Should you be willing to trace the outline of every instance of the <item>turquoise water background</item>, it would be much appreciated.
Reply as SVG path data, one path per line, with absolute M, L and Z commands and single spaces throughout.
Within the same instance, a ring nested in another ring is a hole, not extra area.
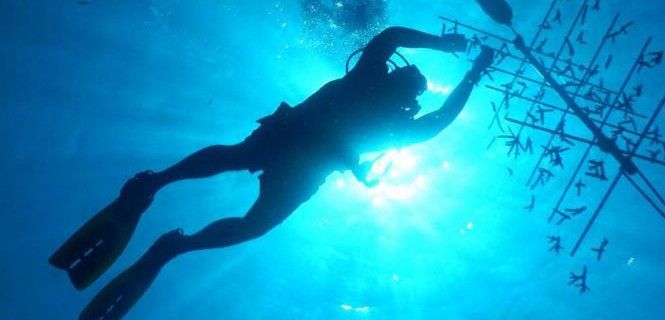
M 440 14 L 510 37 L 509 31 L 488 19 L 473 1 L 381 1 L 368 29 L 353 29 L 339 16 L 322 18 L 305 12 L 299 1 L 53 1 L 7 0 L 0 3 L 0 174 L 3 178 L 0 200 L 0 319 L 73 319 L 102 286 L 136 260 L 160 234 L 181 226 L 188 234 L 221 217 L 243 215 L 258 194 L 258 179 L 248 172 L 230 172 L 210 179 L 184 181 L 165 188 L 143 218 L 124 255 L 97 283 L 78 293 L 63 273 L 47 264 L 48 257 L 75 229 L 116 196 L 124 181 L 140 170 L 162 169 L 206 145 L 238 143 L 257 126 L 255 120 L 273 111 L 282 100 L 295 105 L 328 81 L 343 76 L 346 56 L 384 26 L 401 25 L 433 33 L 441 32 Z M 513 161 L 499 141 L 488 147 L 498 128 L 487 128 L 494 115 L 489 101 L 500 101 L 501 97 L 481 84 L 458 119 L 432 141 L 389 153 L 392 166 L 379 187 L 367 190 L 348 173 L 333 173 L 312 199 L 297 210 L 285 223 L 258 240 L 229 248 L 187 254 L 168 265 L 126 319 L 665 319 L 665 222 L 623 178 L 577 254 L 571 258 L 570 251 L 590 215 L 590 211 L 559 226 L 546 220 L 569 177 L 562 173 L 546 185 L 532 190 L 524 184 L 548 135 L 528 130 L 536 152 Z M 623 22 L 636 21 L 629 36 L 609 45 L 617 67 L 606 72 L 606 86 L 619 87 L 630 61 L 650 34 L 654 49 L 665 50 L 664 3 L 658 0 L 636 1 L 603 0 L 601 11 L 588 20 L 587 40 L 592 43 L 607 26 L 614 13 L 621 12 Z M 468 68 L 477 51 L 456 56 L 424 50 L 400 50 L 429 78 L 431 90 L 420 99 L 426 112 L 437 108 Z M 530 40 L 548 8 L 549 1 L 513 0 L 516 27 Z M 644 98 L 636 109 L 648 115 L 665 92 L 662 67 L 642 71 L 637 78 L 645 87 Z M 637 163 L 661 191 L 665 191 L 665 167 L 637 159 Z M 570 205 L 595 207 L 607 184 L 590 184 L 586 194 Z M 587 265 L 589 293 L 568 285 L 569 272 L 579 273 Z M 580 143 L 563 155 L 567 171 L 575 165 L 584 147 Z M 549 250 L 548 235 L 560 235 L 564 249 L 558 256 Z M 559 1 L 565 21 L 582 1 Z M 605 237 L 610 242 L 601 262 L 591 251 Z M 594 46 L 580 47 L 574 59 L 586 64 Z M 571 120 L 570 132 L 586 133 L 580 124 Z M 537 202 L 532 213 L 524 209 L 533 194 Z M 513 105 L 508 113 L 523 116 L 525 110 Z M 593 155 L 613 164 L 612 159 L 597 152 Z M 348 8 L 358 1 L 338 1 Z M 665 116 L 655 122 L 665 129 Z M 608 177 L 617 171 L 608 167 Z

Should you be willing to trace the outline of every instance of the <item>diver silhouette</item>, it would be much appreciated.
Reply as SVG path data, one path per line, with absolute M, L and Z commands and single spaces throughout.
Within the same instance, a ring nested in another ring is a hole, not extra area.
M 120 255 L 130 238 L 142 213 L 148 208 L 158 190 L 170 183 L 186 179 L 203 178 L 232 170 L 261 171 L 259 197 L 244 216 L 224 218 L 191 235 L 186 235 L 179 229 L 163 234 L 137 262 L 109 283 L 83 310 L 80 319 L 116 319 L 122 317 L 147 289 L 165 264 L 180 254 L 196 250 L 226 247 L 259 237 L 278 225 L 314 194 L 328 175 L 335 171 L 351 170 L 357 179 L 370 186 L 366 176 L 371 164 L 359 162 L 359 154 L 404 146 L 425 141 L 435 136 L 450 124 L 461 111 L 484 70 L 492 64 L 494 51 L 487 47 L 483 47 L 473 66 L 439 109 L 416 119 L 420 106 L 416 98 L 427 89 L 426 79 L 414 64 L 390 71 L 387 64 L 398 47 L 435 49 L 444 52 L 466 52 L 468 42 L 462 34 L 433 35 L 402 27 L 390 27 L 378 34 L 367 44 L 354 68 L 341 78 L 327 83 L 303 102 L 292 108 L 283 102 L 274 113 L 259 120 L 260 126 L 243 141 L 235 145 L 216 145 L 202 149 L 161 172 L 146 171 L 136 175 L 123 186 L 119 197 L 80 228 L 49 260 L 51 264 L 67 271 L 74 286 L 81 290 L 97 279 Z

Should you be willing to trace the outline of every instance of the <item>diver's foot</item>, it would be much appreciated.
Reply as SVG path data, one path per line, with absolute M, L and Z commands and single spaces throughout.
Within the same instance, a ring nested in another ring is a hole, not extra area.
M 491 66 L 494 61 L 494 56 L 495 50 L 485 45 L 481 46 L 481 51 L 474 61 L 472 71 L 473 72 L 480 74 L 486 69 Z
M 161 235 L 148 250 L 145 255 L 145 258 L 149 259 L 158 264 L 164 264 L 182 252 L 184 235 L 182 229 L 176 229 Z
M 120 199 L 130 211 L 138 213 L 144 212 L 150 205 L 158 188 L 154 178 L 155 174 L 153 171 L 144 171 L 137 174 L 126 182 L 120 193 Z

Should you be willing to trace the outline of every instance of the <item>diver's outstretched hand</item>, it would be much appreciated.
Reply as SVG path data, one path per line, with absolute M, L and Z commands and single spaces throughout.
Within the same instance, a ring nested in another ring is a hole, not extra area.
M 374 162 L 372 161 L 367 161 L 362 163 L 357 164 L 352 170 L 352 172 L 357 180 L 367 187 L 369 188 L 373 188 L 377 186 L 379 182 L 378 179 L 367 179 L 370 172 Z
M 475 72 L 479 75 L 486 69 L 491 66 L 494 60 L 494 56 L 495 50 L 487 46 L 483 45 L 480 53 L 474 61 L 474 63 L 471 72 Z

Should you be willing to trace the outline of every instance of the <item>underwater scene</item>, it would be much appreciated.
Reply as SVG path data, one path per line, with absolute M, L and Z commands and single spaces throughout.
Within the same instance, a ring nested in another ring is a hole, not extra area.
M 665 319 L 665 115 L 664 1 L 576 0 L 260 0 L 64 1 L 0 0 L 0 173 L 3 178 L 1 200 L 0 319 L 523 319 Z

